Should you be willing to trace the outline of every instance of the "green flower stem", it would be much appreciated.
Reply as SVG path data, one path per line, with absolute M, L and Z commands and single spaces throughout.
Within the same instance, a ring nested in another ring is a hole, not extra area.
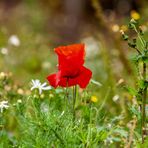
M 146 113 L 145 109 L 146 105 L 147 91 L 147 86 L 144 86 L 143 95 L 142 101 L 141 112 L 141 129 L 142 143 L 144 143 L 144 137 L 146 134 L 145 125 L 146 117 Z M 145 41 L 140 34 L 135 25 L 133 25 L 134 29 L 137 34 L 143 48 L 143 51 L 146 47 L 146 42 Z M 146 80 L 146 64 L 143 60 L 143 78 L 140 79 L 143 79 L 144 83 Z M 140 55 L 142 53 L 138 51 L 140 50 L 137 50 Z
M 65 93 L 65 97 L 64 95 L 65 101 L 65 108 L 67 111 L 68 107 L 68 104 L 69 96 L 68 83 L 68 79 L 70 78 L 67 78 L 66 86 Z
M 77 94 L 77 87 L 76 84 L 73 88 L 73 123 L 75 120 L 75 107 Z
M 135 51 L 139 52 L 137 53 L 141 55 L 142 53 L 136 48 L 133 48 L 137 50 Z
M 146 85 L 143 91 L 142 107 L 142 143 L 144 143 L 144 135 L 146 134 L 145 125 L 146 112 L 145 111 L 146 102 L 147 94 L 147 87 Z M 143 63 L 143 79 L 145 83 L 146 80 L 146 63 Z
M 138 35 L 138 37 L 143 47 L 144 49 L 145 47 L 145 42 L 142 38 L 135 25 L 133 25 L 135 31 Z

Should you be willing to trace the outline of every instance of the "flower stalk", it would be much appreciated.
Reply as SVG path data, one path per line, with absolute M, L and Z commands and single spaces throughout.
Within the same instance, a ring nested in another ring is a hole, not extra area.
M 147 86 L 145 86 L 143 92 L 142 106 L 142 143 L 144 143 L 144 137 L 146 133 L 146 129 L 145 131 L 146 128 L 145 125 L 146 113 L 145 109 L 146 105 L 147 91 Z M 146 80 L 146 64 L 147 63 L 143 62 L 143 77 L 144 83 Z
M 77 86 L 75 86 L 77 85 L 73 86 L 73 123 L 75 121 L 76 111 L 75 112 L 75 107 L 77 95 Z

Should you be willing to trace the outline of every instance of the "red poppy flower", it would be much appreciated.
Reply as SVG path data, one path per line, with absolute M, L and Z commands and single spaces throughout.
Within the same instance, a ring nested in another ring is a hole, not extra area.
M 92 75 L 92 72 L 88 69 L 83 66 L 84 62 L 85 52 L 84 48 L 84 44 L 76 44 L 67 46 L 62 46 L 54 49 L 58 56 L 58 63 L 59 61 L 58 69 L 59 71 L 55 74 L 49 75 L 47 78 L 51 86 L 55 87 L 56 88 L 58 86 L 66 87 L 73 86 L 78 84 L 81 88 L 85 88 L 89 82 L 90 79 Z

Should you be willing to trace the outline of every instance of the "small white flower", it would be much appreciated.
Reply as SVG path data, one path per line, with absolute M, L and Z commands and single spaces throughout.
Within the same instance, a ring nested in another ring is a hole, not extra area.
M 107 126 L 109 129 L 113 126 L 109 123 Z
M 48 84 L 46 82 L 42 84 L 41 84 L 40 80 L 36 79 L 37 80 L 32 80 L 32 84 L 31 91 L 34 89 L 38 89 L 39 90 L 39 94 L 43 93 L 42 92 L 42 90 L 49 90 L 53 87 L 49 86 L 45 86 Z
M 112 137 L 107 137 L 104 141 L 105 145 L 110 144 L 114 143 L 113 142 Z
M 14 45 L 15 46 L 19 46 L 20 45 L 20 41 L 18 37 L 16 35 L 12 35 L 12 37 L 11 35 L 8 41 L 8 43 Z
M 48 113 L 49 111 L 49 106 L 44 102 L 43 102 L 40 107 L 41 111 L 44 113 Z
M 18 98 L 17 103 L 22 103 L 22 101 L 23 100 L 19 99 Z
M 8 49 L 4 47 L 2 49 L 1 47 L 1 52 L 3 55 L 7 55 L 8 53 Z
M 8 109 L 9 108 L 8 101 L 4 101 L 0 102 L 0 112 L 2 113 L 4 109 Z
M 114 102 L 117 102 L 119 99 L 119 95 L 116 95 L 112 98 Z

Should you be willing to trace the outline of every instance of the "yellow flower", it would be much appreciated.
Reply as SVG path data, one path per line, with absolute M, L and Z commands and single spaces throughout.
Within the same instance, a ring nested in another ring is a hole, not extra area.
M 131 13 L 131 18 L 133 18 L 135 20 L 139 20 L 140 18 L 140 14 L 134 10 L 132 10 Z
M 95 96 L 91 96 L 91 101 L 95 103 L 98 102 L 98 98 Z
M 122 28 L 120 29 L 124 31 L 124 32 L 128 30 L 128 27 L 126 25 L 123 25 L 119 28 Z

